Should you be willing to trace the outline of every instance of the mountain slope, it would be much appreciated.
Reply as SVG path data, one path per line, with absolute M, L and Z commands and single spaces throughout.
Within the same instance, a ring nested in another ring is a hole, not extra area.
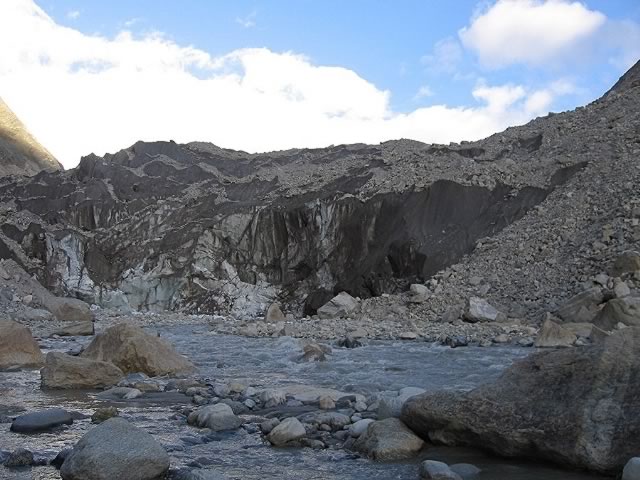
M 23 175 L 32 176 L 44 170 L 48 171 L 61 170 L 62 166 L 28 131 L 24 125 L 0 97 L 0 176 L 9 175 Z
M 404 291 L 410 282 L 437 279 L 430 301 L 410 308 L 422 320 L 437 318 L 449 307 L 476 293 L 486 296 L 514 314 L 535 318 L 577 291 L 610 260 L 625 249 L 639 248 L 638 199 L 640 136 L 640 89 L 634 80 L 638 64 L 609 93 L 586 107 L 537 119 L 479 141 L 447 145 L 430 145 L 404 139 L 376 145 L 353 145 L 253 154 L 222 149 L 208 143 L 140 142 L 112 155 L 85 157 L 75 170 L 41 174 L 32 179 L 0 182 L 0 258 L 14 258 L 50 288 L 106 306 L 150 310 L 175 309 L 258 316 L 275 298 L 297 313 L 311 313 L 333 293 L 343 290 L 365 298 Z M 484 278 L 480 285 L 469 281 L 471 275 Z

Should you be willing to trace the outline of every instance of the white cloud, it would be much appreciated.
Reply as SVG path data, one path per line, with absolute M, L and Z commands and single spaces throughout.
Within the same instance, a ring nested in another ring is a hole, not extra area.
M 463 53 L 462 48 L 457 40 L 452 38 L 445 38 L 436 43 L 431 54 L 422 57 L 421 62 L 427 66 L 430 70 L 445 73 L 454 73 L 458 68 L 458 66 L 462 59 Z
M 434 95 L 434 93 L 430 86 L 426 85 L 422 85 L 418 90 L 414 97 L 414 100 L 420 100 Z
M 250 13 L 244 17 L 236 17 L 236 22 L 240 25 L 245 28 L 251 28 L 256 26 L 256 22 L 257 12 L 255 10 Z
M 375 86 L 349 69 L 315 65 L 306 57 L 290 53 L 276 53 L 266 49 L 240 49 L 217 58 L 198 48 L 179 45 L 156 33 L 139 38 L 125 31 L 112 38 L 90 35 L 57 24 L 30 0 L 0 0 L 0 94 L 48 149 L 68 167 L 74 166 L 82 155 L 117 151 L 140 140 L 210 141 L 224 147 L 257 151 L 358 142 L 373 143 L 403 137 L 438 143 L 481 138 L 511 125 L 526 121 L 549 105 L 550 97 L 516 86 L 489 86 L 480 84 L 473 92 L 479 104 L 469 107 L 428 106 L 406 113 L 394 112 L 390 106 L 390 93 Z M 551 87 L 548 95 L 559 95 Z
M 79 10 L 70 10 L 72 11 L 68 11 L 66 15 L 68 19 L 74 20 L 80 17 L 81 13 Z
M 538 65 L 566 58 L 599 30 L 607 20 L 606 16 L 600 12 L 588 9 L 582 2 L 563 0 L 499 0 L 472 19 L 471 25 L 459 31 L 459 36 L 465 47 L 476 52 L 484 66 L 499 67 L 515 63 Z

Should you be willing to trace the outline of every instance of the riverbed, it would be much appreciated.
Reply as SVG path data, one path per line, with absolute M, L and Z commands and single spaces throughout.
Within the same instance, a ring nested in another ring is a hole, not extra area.
M 406 462 L 376 463 L 340 449 L 272 448 L 255 428 L 243 428 L 231 433 L 211 434 L 187 425 L 179 412 L 192 406 L 187 398 L 167 395 L 151 395 L 128 402 L 111 402 L 98 399 L 95 392 L 79 391 L 40 391 L 38 370 L 0 373 L 0 415 L 16 415 L 21 410 L 31 411 L 46 408 L 59 407 L 76 412 L 80 418 L 72 425 L 53 432 L 34 435 L 23 435 L 10 432 L 8 423 L 0 423 L 0 451 L 24 447 L 36 452 L 38 458 L 49 460 L 64 448 L 72 446 L 91 426 L 90 416 L 98 406 L 116 405 L 123 416 L 155 436 L 169 452 L 173 469 L 194 469 L 215 478 L 240 479 L 418 479 L 419 461 L 429 458 L 454 463 L 472 463 L 483 469 L 479 480 L 596 480 L 604 477 L 566 471 L 546 465 L 501 459 L 470 449 L 426 447 L 417 459 Z M 433 390 L 447 389 L 466 390 L 496 378 L 512 362 L 531 353 L 532 349 L 508 346 L 450 348 L 421 341 L 371 341 L 359 348 L 349 349 L 333 346 L 326 362 L 299 363 L 301 341 L 290 337 L 254 338 L 217 334 L 203 324 L 150 329 L 174 344 L 176 349 L 193 361 L 199 368 L 199 374 L 210 382 L 238 382 L 258 389 L 299 385 L 330 388 L 345 392 L 371 395 L 410 386 Z M 57 471 L 48 465 L 24 470 L 0 469 L 0 478 L 51 480 L 60 478 Z M 91 339 L 80 337 L 40 340 L 44 352 L 76 350 Z

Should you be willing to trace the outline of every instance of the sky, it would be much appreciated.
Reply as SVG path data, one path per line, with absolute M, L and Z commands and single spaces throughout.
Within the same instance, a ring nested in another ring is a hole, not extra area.
M 222 147 L 252 152 L 409 138 L 436 144 L 478 139 L 545 114 L 574 108 L 599 98 L 640 56 L 640 0 L 461 0 L 449 1 L 425 0 L 233 0 L 0 0 L 0 95 L 30 130 L 68 169 L 76 165 L 84 154 L 115 152 L 140 140 L 208 141 Z

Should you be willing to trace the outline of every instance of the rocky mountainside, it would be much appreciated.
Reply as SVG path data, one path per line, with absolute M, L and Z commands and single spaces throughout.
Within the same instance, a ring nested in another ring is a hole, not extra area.
M 363 298 L 404 292 L 412 282 L 425 282 L 436 295 L 411 307 L 411 316 L 433 320 L 474 293 L 489 297 L 515 315 L 537 317 L 577 291 L 611 258 L 640 244 L 640 195 L 637 188 L 640 171 L 640 67 L 638 63 L 602 99 L 573 111 L 544 117 L 476 142 L 434 146 L 404 139 L 376 145 L 347 145 L 256 154 L 226 150 L 207 143 L 141 142 L 112 155 L 84 157 L 75 170 L 40 173 L 29 179 L 0 179 L 0 258 L 12 258 L 56 293 L 71 295 L 107 307 L 140 310 L 180 309 L 186 311 L 260 316 L 272 301 L 279 300 L 290 312 L 311 314 L 337 292 L 344 291 Z M 382 303 L 400 298 L 392 295 Z
M 49 171 L 61 170 L 62 166 L 29 132 L 24 125 L 11 110 L 5 102 L 0 97 L 0 176 L 11 175 L 34 175 L 44 170 Z

